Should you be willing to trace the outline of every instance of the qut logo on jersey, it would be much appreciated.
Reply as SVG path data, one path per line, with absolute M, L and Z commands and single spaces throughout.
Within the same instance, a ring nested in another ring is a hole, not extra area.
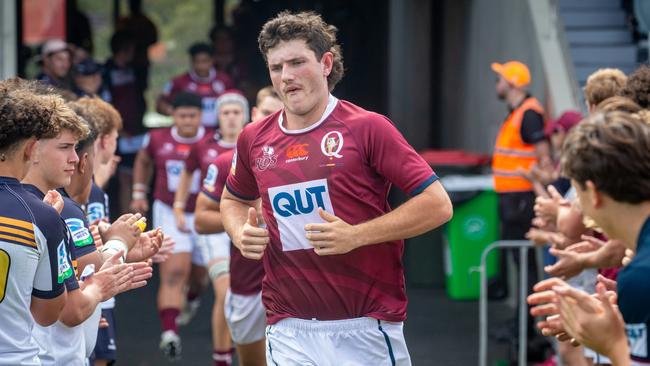
M 273 210 L 273 214 L 278 224 L 283 251 L 287 251 L 307 249 L 313 249 L 305 235 L 304 225 L 311 223 L 322 223 L 324 221 L 317 212 L 319 207 L 326 211 L 334 214 L 326 178 L 299 183 L 269 188 L 268 193 Z
M 297 189 L 292 192 L 294 193 L 284 192 L 280 192 L 274 197 L 273 202 L 274 211 L 284 217 L 288 217 L 292 215 L 308 214 L 314 211 L 315 207 L 325 208 L 323 200 L 323 195 L 326 191 L 326 187 L 321 185 L 308 188 L 303 192 Z M 314 203 L 315 199 L 316 206 Z

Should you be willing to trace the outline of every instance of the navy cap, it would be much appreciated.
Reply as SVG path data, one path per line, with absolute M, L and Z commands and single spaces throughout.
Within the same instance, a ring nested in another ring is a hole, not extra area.
M 102 66 L 96 62 L 91 58 L 87 58 L 77 64 L 73 66 L 76 74 L 86 76 L 93 75 L 101 72 Z

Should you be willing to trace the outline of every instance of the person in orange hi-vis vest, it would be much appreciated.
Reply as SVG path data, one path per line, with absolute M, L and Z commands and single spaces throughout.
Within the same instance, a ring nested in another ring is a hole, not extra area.
M 543 166 L 550 163 L 550 145 L 544 134 L 544 112 L 540 102 L 528 93 L 531 77 L 528 67 L 519 61 L 510 61 L 503 64 L 493 63 L 490 68 L 497 74 L 496 90 L 497 96 L 507 104 L 509 111 L 496 139 L 492 162 L 494 186 L 499 198 L 499 212 L 501 223 L 501 240 L 525 240 L 525 235 L 531 226 L 531 222 L 534 217 L 535 194 L 533 190 L 533 184 L 522 175 L 536 163 Z M 529 361 L 539 362 L 544 361 L 548 342 L 535 339 L 537 335 L 534 329 L 534 320 L 529 314 L 528 325 Z M 528 284 L 530 292 L 537 279 L 537 271 L 534 251 L 529 251 Z M 502 263 L 501 280 L 496 281 L 491 289 L 505 296 L 505 259 Z M 519 255 L 513 255 L 517 264 Z

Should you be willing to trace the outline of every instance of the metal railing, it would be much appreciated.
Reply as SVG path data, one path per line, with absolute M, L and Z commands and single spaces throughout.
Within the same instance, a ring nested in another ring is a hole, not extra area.
M 487 257 L 492 250 L 506 248 L 518 248 L 520 257 L 519 268 L 524 270 L 519 271 L 518 323 L 519 333 L 518 356 L 518 366 L 527 366 L 527 311 L 526 300 L 528 288 L 528 250 L 534 247 L 533 243 L 527 240 L 504 240 L 492 243 L 482 252 L 480 266 L 472 268 L 471 271 L 475 271 L 480 273 L 479 325 L 479 366 L 487 366 L 488 320 L 487 311 L 488 293 L 486 265 Z

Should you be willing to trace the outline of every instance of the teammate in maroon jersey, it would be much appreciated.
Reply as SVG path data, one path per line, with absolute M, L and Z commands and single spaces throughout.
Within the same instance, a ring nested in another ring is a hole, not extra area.
M 230 241 L 226 233 L 199 235 L 199 244 L 206 267 L 193 265 L 190 274 L 190 282 L 186 304 L 176 322 L 180 325 L 187 324 L 197 311 L 199 304 L 199 298 L 209 274 L 215 293 L 212 316 L 212 336 L 214 351 L 213 358 L 218 359 L 229 365 L 232 358 L 232 346 L 229 331 L 224 316 L 224 299 L 229 285 L 228 266 L 228 261 L 230 249 Z M 238 136 L 249 117 L 249 112 L 248 102 L 241 92 L 234 90 L 230 90 L 221 95 L 217 100 L 217 106 L 219 118 L 219 131 L 210 135 L 192 147 L 188 157 L 175 195 L 174 210 L 177 226 L 179 230 L 188 232 L 194 229 L 187 225 L 183 208 L 189 194 L 189 189 L 193 172 L 199 168 L 201 175 L 201 180 L 212 180 L 215 175 L 214 167 L 209 169 L 210 164 L 219 156 L 233 149 Z
M 336 98 L 330 92 L 343 75 L 341 49 L 336 43 L 336 28 L 327 24 L 316 13 L 283 13 L 265 24 L 258 38 L 260 49 L 267 63 L 273 85 L 283 101 L 284 110 L 245 128 L 239 138 L 233 167 L 221 200 L 222 220 L 234 243 L 246 258 L 262 259 L 265 271 L 262 296 L 267 312 L 267 363 L 285 365 L 324 364 L 341 363 L 359 365 L 411 365 L 402 330 L 407 304 L 402 261 L 403 239 L 421 234 L 441 225 L 452 216 L 452 206 L 447 194 L 428 164 L 419 156 L 387 118 Z M 410 195 L 411 199 L 396 209 L 390 210 L 387 199 L 391 183 Z M 262 201 L 263 216 L 268 228 L 259 228 L 255 203 L 259 197 Z
M 186 73 L 176 77 L 166 85 L 163 94 L 159 97 L 157 107 L 158 112 L 167 115 L 171 115 L 173 111 L 172 102 L 176 94 L 180 92 L 190 92 L 199 95 L 202 99 L 202 111 L 201 122 L 204 127 L 216 127 L 218 121 L 216 99 L 227 90 L 233 88 L 233 84 L 229 75 L 216 71 L 213 66 L 213 58 L 212 49 L 208 44 L 202 43 L 196 43 L 190 47 L 188 51 L 191 59 L 191 69 Z
M 229 278 L 230 288 L 225 296 L 224 314 L 230 330 L 230 335 L 236 345 L 240 364 L 246 366 L 266 366 L 264 339 L 264 333 L 266 322 L 265 312 L 261 299 L 261 290 L 264 271 L 259 261 L 244 258 L 238 250 L 232 246 L 228 237 L 228 245 L 230 252 L 229 270 L 230 274 Z M 219 209 L 219 201 L 229 172 L 234 150 L 218 155 L 210 169 L 197 199 L 195 214 L 195 227 L 197 232 L 206 234 L 224 231 Z M 252 111 L 253 121 L 257 121 L 282 108 L 282 103 L 270 85 L 257 93 L 257 104 Z M 214 359 L 216 366 L 227 365 L 222 360 L 223 356 L 215 349 Z
M 172 238 L 175 243 L 173 254 L 164 262 L 160 264 L 160 285 L 158 295 L 158 307 L 163 331 L 161 337 L 160 347 L 170 359 L 175 360 L 180 357 L 181 347 L 180 339 L 178 335 L 176 319 L 182 307 L 184 298 L 184 287 L 188 280 L 191 263 L 205 266 L 197 242 L 197 235 L 193 232 L 185 233 L 177 230 L 173 212 L 174 197 L 185 162 L 192 145 L 197 143 L 205 137 L 205 129 L 201 124 L 201 98 L 195 94 L 182 92 L 176 95 L 174 101 L 173 126 L 169 128 L 162 128 L 150 131 L 145 141 L 145 146 L 137 155 L 135 164 L 132 209 L 144 213 L 149 209 L 146 197 L 148 183 L 155 169 L 153 216 L 154 227 L 164 227 L 165 235 Z M 196 196 L 200 186 L 199 170 L 195 171 L 188 201 L 184 204 L 187 222 L 191 226 Z

